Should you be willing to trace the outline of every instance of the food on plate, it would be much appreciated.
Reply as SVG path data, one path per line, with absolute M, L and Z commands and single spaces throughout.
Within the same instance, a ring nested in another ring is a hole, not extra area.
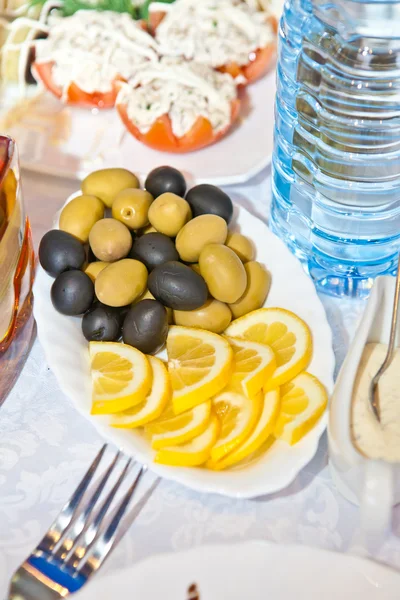
M 157 197 L 150 207 L 148 214 L 151 225 L 159 232 L 171 237 L 175 237 L 183 226 L 192 218 L 190 206 L 186 200 L 179 196 L 170 192 L 166 192 Z
M 208 296 L 208 292 L 206 284 L 203 277 L 194 272 L 191 268 L 177 261 L 171 261 L 158 266 L 150 274 L 148 280 L 148 286 L 149 290 L 157 300 L 166 306 L 175 310 L 194 310 L 199 308 L 205 304 Z
M 68 316 L 81 315 L 87 311 L 92 305 L 94 298 L 94 286 L 90 277 L 80 270 L 73 270 L 60 273 L 56 278 L 51 287 L 51 298 L 53 305 L 58 312 Z
M 230 0 L 178 0 L 165 13 L 164 17 L 156 29 L 155 36 L 162 54 L 191 60 L 229 73 L 241 83 L 252 82 L 266 72 L 271 65 L 275 54 L 276 17 L 261 11 L 253 11 L 244 3 L 236 4 Z
M 151 441 L 153 449 L 159 449 L 174 444 L 180 444 L 185 443 L 202 434 L 208 426 L 211 415 L 211 401 L 207 400 L 199 405 L 192 408 L 180 414 L 176 415 L 171 404 L 167 407 L 166 411 L 154 422 L 147 424 L 146 431 L 151 437 Z
M 164 306 L 156 300 L 150 299 L 146 299 L 138 302 L 131 307 L 124 320 L 123 327 L 123 341 L 147 354 L 156 354 L 165 344 L 168 333 L 168 319 L 167 312 Z
M 369 389 L 372 378 L 384 362 L 387 352 L 387 345 L 380 343 L 367 343 L 364 349 L 358 369 L 353 390 L 351 414 L 351 429 L 353 442 L 359 451 L 366 456 L 373 459 L 384 460 L 390 462 L 398 462 L 400 458 L 400 405 L 398 398 L 400 367 L 400 350 L 396 348 L 390 365 L 379 381 L 380 422 L 377 421 L 375 416 L 371 410 L 369 399 Z
M 154 232 L 143 235 L 137 238 L 134 242 L 130 253 L 130 257 L 141 261 L 150 272 L 156 267 L 170 261 L 175 261 L 179 260 L 179 256 L 178 251 L 172 239 L 168 236 L 158 232 Z
M 243 394 L 249 398 L 253 398 L 262 390 L 265 383 L 272 376 L 276 369 L 276 361 L 274 352 L 269 346 L 246 340 L 242 340 L 228 337 L 227 339 L 231 346 L 234 354 L 234 367 L 231 379 L 229 385 L 229 389 Z
M 181 260 L 187 262 L 198 262 L 200 254 L 204 247 L 211 243 L 224 244 L 226 240 L 228 233 L 227 225 L 224 219 L 216 215 L 205 214 L 194 218 L 181 228 L 176 238 L 175 244 Z
M 84 315 L 82 321 L 82 331 L 85 338 L 89 341 L 105 342 L 118 340 L 121 336 L 122 329 L 123 313 L 118 309 L 110 307 L 99 302 L 97 302 L 90 307 L 88 311 Z
M 148 68 L 138 69 L 128 83 L 123 83 L 117 99 L 116 106 L 122 120 L 129 132 L 137 139 L 152 148 L 157 150 L 177 153 L 198 150 L 215 142 L 226 134 L 238 116 L 240 103 L 236 83 L 228 73 L 220 73 L 205 65 L 169 58 L 163 58 Z
M 231 248 L 238 256 L 244 264 L 245 263 L 254 260 L 255 256 L 255 249 L 253 244 L 251 240 L 245 236 L 237 232 L 229 232 L 226 242 L 227 247 Z
M 154 448 L 156 462 L 177 466 L 201 466 L 218 471 L 237 465 L 242 467 L 266 454 L 277 439 L 290 445 L 296 444 L 316 425 L 326 408 L 327 397 L 323 385 L 306 370 L 312 358 L 312 340 L 309 328 L 299 316 L 280 307 L 263 308 L 272 280 L 264 265 L 254 260 L 256 249 L 246 236 L 229 227 L 233 212 L 231 199 L 215 186 L 196 186 L 186 194 L 186 184 L 181 172 L 162 166 L 149 174 L 146 183 L 151 191 L 142 192 L 134 173 L 116 169 L 92 173 L 82 186 L 84 195 L 71 200 L 61 212 L 60 224 L 72 233 L 55 229 L 44 236 L 39 251 L 41 264 L 55 279 L 50 293 L 54 307 L 64 315 L 82 315 L 82 335 L 89 341 L 93 387 L 92 414 L 108 415 L 110 426 L 126 429 L 144 427 L 143 440 Z M 167 352 L 166 364 L 153 356 L 165 347 Z M 135 222 L 124 220 L 139 216 Z
M 147 283 L 147 269 L 141 262 L 133 259 L 126 258 L 110 264 L 103 270 L 98 275 L 95 281 L 95 290 L 97 298 L 103 303 L 112 307 L 122 307 L 132 303 L 143 294 L 146 289 Z
M 206 283 L 211 295 L 216 299 L 229 304 L 235 302 L 242 296 L 245 291 L 247 283 L 247 276 L 243 264 L 234 251 L 223 244 L 209 244 L 203 248 L 200 254 L 199 261 L 200 272 Z
M 134 230 L 140 229 L 149 225 L 148 214 L 149 208 L 153 201 L 153 197 L 148 191 L 132 188 L 127 188 L 118 193 L 115 197 L 112 203 L 112 217 L 124 223 L 129 229 Z
M 95 281 L 98 275 L 103 269 L 109 265 L 109 262 L 97 261 L 95 262 L 88 263 L 88 265 L 84 268 L 84 272 L 91 278 L 93 282 Z
M 311 333 L 306 323 L 295 314 L 287 310 L 279 308 L 260 308 L 233 321 L 226 331 L 227 336 L 263 343 L 271 346 L 275 353 L 277 362 L 277 368 L 272 377 L 266 382 L 265 391 L 282 385 L 291 380 L 307 368 L 311 359 L 313 350 Z
M 136 68 L 158 61 L 157 45 L 155 41 L 143 28 L 141 23 L 134 20 L 128 14 L 109 11 L 81 10 L 68 17 L 50 16 L 48 25 L 42 25 L 47 34 L 46 39 L 37 41 L 35 45 L 36 57 L 32 69 L 35 76 L 53 94 L 65 103 L 102 108 L 110 108 L 114 106 L 118 91 L 117 82 L 121 80 L 128 80 Z
M 39 260 L 41 265 L 46 272 L 53 277 L 57 277 L 62 272 L 72 269 L 81 269 L 86 259 L 85 249 L 82 243 L 69 233 L 58 230 L 51 230 L 44 235 L 39 246 Z
M 193 187 L 187 192 L 186 199 L 190 205 L 194 217 L 205 214 L 213 214 L 222 217 L 227 222 L 228 226 L 233 216 L 233 204 L 230 198 L 223 190 L 216 186 L 209 184 L 200 184 Z
M 177 326 L 172 326 L 169 331 L 167 342 L 168 365 L 173 391 L 173 408 L 177 415 L 207 400 L 221 392 L 229 382 L 233 368 L 233 352 L 228 340 L 218 335 L 204 330 Z
M 220 460 L 216 462 L 209 460 L 207 466 L 214 470 L 222 470 L 239 463 L 256 452 L 272 437 L 276 420 L 278 416 L 280 408 L 280 395 L 278 390 L 274 389 L 266 393 L 263 400 L 262 412 L 255 427 L 249 437 L 235 449 Z
M 101 261 L 108 262 L 116 261 L 127 256 L 131 249 L 132 243 L 132 237 L 128 228 L 121 222 L 111 218 L 104 218 L 97 221 L 90 230 L 89 237 L 89 241 L 90 247 L 95 257 Z
M 186 182 L 184 177 L 181 172 L 174 168 L 169 166 L 162 166 L 154 169 L 149 173 L 145 181 L 145 189 L 155 198 L 167 192 L 175 194 L 181 197 L 184 197 L 186 192 Z
M 104 218 L 105 207 L 102 201 L 94 195 L 81 195 L 70 201 L 62 210 L 59 221 L 59 228 L 73 235 L 83 243 L 88 242 L 89 237 L 89 233 L 96 222 Z
M 92 405 L 91 414 L 110 414 L 122 412 L 140 404 L 144 401 L 152 386 L 152 372 L 150 363 L 146 356 L 138 350 L 128 345 L 114 342 L 90 342 L 89 347 L 91 367 L 91 374 L 93 385 Z
M 271 283 L 271 278 L 270 274 L 261 263 L 255 261 L 245 262 L 244 267 L 247 277 L 247 281 L 246 288 L 243 294 L 235 303 L 231 303 L 229 306 L 233 316 L 236 319 L 244 315 L 262 307 L 268 295 Z
M 298 375 L 280 388 L 281 406 L 274 429 L 274 436 L 285 441 L 291 445 L 295 444 L 307 433 L 313 428 L 327 407 L 328 399 L 326 391 L 324 387 L 317 378 L 307 372 L 303 372 Z
M 152 385 L 146 397 L 141 403 L 126 411 L 113 415 L 111 426 L 118 428 L 133 428 L 142 427 L 148 423 L 157 419 L 164 411 L 168 403 L 171 399 L 172 392 L 168 372 L 166 367 L 160 359 L 153 356 L 147 356 L 152 372 Z
M 209 298 L 205 304 L 196 310 L 187 311 L 183 310 L 173 310 L 173 319 L 175 324 L 182 326 L 203 329 L 216 333 L 222 333 L 228 326 L 232 319 L 232 314 L 229 308 L 226 304 L 212 298 Z
M 220 428 L 218 420 L 215 416 L 212 416 L 207 427 L 204 432 L 185 444 L 167 446 L 157 451 L 154 461 L 160 464 L 174 465 L 188 467 L 193 467 L 201 465 L 205 463 L 217 439 Z
M 111 208 L 114 200 L 119 193 L 124 190 L 130 188 L 140 188 L 140 183 L 136 175 L 126 169 L 120 168 L 108 168 L 95 171 L 86 176 L 82 182 L 81 187 L 83 194 L 94 195 L 104 202 L 107 207 Z

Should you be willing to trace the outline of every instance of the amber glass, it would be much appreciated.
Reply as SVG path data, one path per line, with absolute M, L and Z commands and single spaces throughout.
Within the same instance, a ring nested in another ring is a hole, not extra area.
M 34 256 L 29 221 L 25 214 L 22 197 L 17 149 L 14 141 L 6 136 L 0 136 L 0 404 L 4 401 L 21 371 L 31 345 L 34 330 L 32 286 L 34 274 Z

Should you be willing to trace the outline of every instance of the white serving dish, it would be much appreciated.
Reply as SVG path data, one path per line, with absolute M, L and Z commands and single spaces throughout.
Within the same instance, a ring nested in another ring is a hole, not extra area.
M 326 428 L 327 418 L 326 412 L 312 430 L 298 443 L 292 447 L 279 440 L 258 460 L 243 467 L 219 472 L 203 469 L 170 467 L 154 464 L 152 460 L 154 454 L 147 440 L 136 430 L 123 430 L 110 427 L 108 417 L 95 417 L 90 415 L 91 401 L 91 383 L 88 344 L 81 332 L 81 319 L 68 317 L 57 312 L 51 303 L 50 291 L 53 280 L 39 265 L 34 286 L 34 314 L 37 324 L 39 341 L 43 346 L 48 364 L 54 373 L 63 392 L 72 399 L 76 407 L 100 433 L 143 463 L 147 463 L 157 475 L 174 480 L 200 492 L 218 493 L 237 498 L 249 498 L 277 492 L 290 484 L 300 471 L 315 456 L 320 438 Z M 294 312 L 307 322 L 313 335 L 314 350 L 313 358 L 308 370 L 320 379 L 330 394 L 333 389 L 333 375 L 335 360 L 332 348 L 332 335 L 323 306 L 310 279 L 305 273 L 299 261 L 292 255 L 283 242 L 272 233 L 265 224 L 241 206 L 235 204 L 235 212 L 231 229 L 242 232 L 252 238 L 257 250 L 256 259 L 267 266 L 272 276 L 272 287 L 265 306 L 283 307 Z
M 77 600 L 109 600 L 113 598 L 139 600 L 188 600 L 193 597 L 187 590 L 195 583 L 200 600 L 339 600 L 397 600 L 400 587 L 400 576 L 396 571 L 362 558 L 303 546 L 289 546 L 256 541 L 239 544 L 206 546 L 195 548 L 185 552 L 156 555 L 126 569 L 122 569 L 104 577 L 96 577 L 76 595 Z
M 217 185 L 231 185 L 245 182 L 257 174 L 270 163 L 273 149 L 275 82 L 275 70 L 244 90 L 241 114 L 237 123 L 225 138 L 213 145 L 198 151 L 184 154 L 173 154 L 156 151 L 139 142 L 126 131 L 116 110 L 92 110 L 76 107 L 66 107 L 46 91 L 24 103 L 9 121 L 19 91 L 10 85 L 0 97 L 0 129 L 12 136 L 18 143 L 21 166 L 28 170 L 54 176 L 81 179 L 95 169 L 118 166 L 129 169 L 142 176 L 150 172 L 155 165 L 168 164 L 184 172 L 187 179 L 200 183 L 211 183 Z
M 383 461 L 368 459 L 355 448 L 351 436 L 351 406 L 354 381 L 365 345 L 370 342 L 379 342 L 387 344 L 389 340 L 395 285 L 395 279 L 389 276 L 378 278 L 374 285 L 360 324 L 338 376 L 330 406 L 328 432 L 331 471 L 339 491 L 348 499 L 361 507 L 362 529 L 372 541 L 381 539 L 390 525 L 392 506 L 400 502 L 400 466 Z M 400 339 L 400 324 L 398 324 L 396 344 L 398 347 Z

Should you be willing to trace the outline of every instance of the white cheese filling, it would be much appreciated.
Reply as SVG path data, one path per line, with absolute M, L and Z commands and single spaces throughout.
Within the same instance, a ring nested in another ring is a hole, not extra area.
M 49 35 L 47 39 L 36 41 L 36 63 L 54 62 L 52 76 L 55 84 L 66 92 L 71 83 L 75 83 L 80 89 L 87 93 L 99 92 L 104 93 L 111 91 L 113 83 L 117 77 L 128 79 L 134 72 L 136 68 L 146 64 L 148 65 L 158 60 L 157 45 L 154 39 L 141 28 L 139 23 L 135 21 L 126 13 L 121 13 L 81 10 L 70 17 L 49 19 Z
M 170 5 L 163 20 L 156 30 L 156 37 L 163 55 L 180 56 L 186 59 L 209 65 L 215 68 L 234 62 L 242 66 L 248 64 L 255 51 L 274 42 L 275 36 L 267 13 L 259 11 L 254 12 L 246 3 L 236 4 L 234 0 L 176 0 L 175 4 Z
M 174 135 L 179 138 L 187 134 L 200 116 L 209 120 L 215 133 L 225 129 L 231 122 L 232 101 L 237 98 L 237 88 L 234 80 L 230 75 L 216 72 L 207 66 L 195 63 L 186 63 L 172 59 L 163 58 L 159 63 L 150 67 L 139 69 L 127 85 L 124 85 L 117 99 L 117 104 L 126 104 L 129 118 L 139 130 L 143 134 L 147 133 L 158 118 L 164 115 L 169 115 Z

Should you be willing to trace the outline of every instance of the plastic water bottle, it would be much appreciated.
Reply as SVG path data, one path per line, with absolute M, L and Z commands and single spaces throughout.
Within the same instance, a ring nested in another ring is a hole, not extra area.
M 361 297 L 368 293 L 375 276 L 394 272 L 400 247 L 400 0 L 287 0 L 280 26 L 279 55 L 277 73 L 275 144 L 273 163 L 273 197 L 270 222 L 273 229 L 305 264 L 319 289 L 338 296 L 349 295 Z

